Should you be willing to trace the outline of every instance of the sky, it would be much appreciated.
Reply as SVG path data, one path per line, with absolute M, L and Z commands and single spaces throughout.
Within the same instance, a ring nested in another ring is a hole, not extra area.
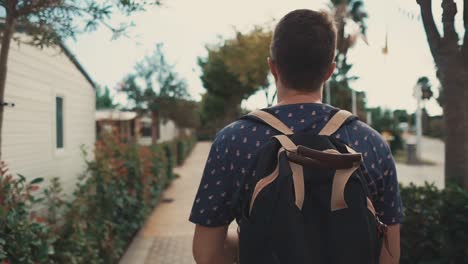
M 199 77 L 201 73 L 196 58 L 206 56 L 205 45 L 219 42 L 219 37 L 231 37 L 235 28 L 244 31 L 251 29 L 253 25 L 267 23 L 273 20 L 277 20 L 290 11 L 298 8 L 327 9 L 329 0 L 291 0 L 287 1 L 247 0 L 228 1 L 222 0 L 166 0 L 164 7 L 151 7 L 145 12 L 135 14 L 131 18 L 136 25 L 128 31 L 129 36 L 113 40 L 109 31 L 103 28 L 96 32 L 79 36 L 76 41 L 71 40 L 66 43 L 77 56 L 79 60 L 98 84 L 115 88 L 124 77 L 133 70 L 134 65 L 146 55 L 151 55 L 156 43 L 162 42 L 169 61 L 175 64 L 175 69 L 187 81 L 190 94 L 194 100 L 199 100 L 204 89 Z M 364 2 L 370 17 L 367 22 L 369 46 L 360 40 L 349 54 L 349 61 L 355 65 L 351 73 L 361 78 L 351 84 L 354 89 L 367 92 L 368 106 L 380 106 L 392 109 L 406 109 L 414 112 L 416 101 L 412 96 L 415 83 L 420 76 L 428 76 L 433 84 L 436 95 L 439 85 L 435 76 L 435 67 L 430 54 L 422 24 L 418 19 L 419 9 L 416 1 L 400 0 L 373 0 Z M 265 107 L 266 103 L 263 93 L 257 93 L 242 104 L 250 109 Z M 430 114 L 441 114 L 441 109 L 434 100 L 426 103 Z M 389 54 L 385 56 L 382 52 L 385 42 L 385 34 L 388 33 Z M 434 4 L 435 19 L 440 20 L 440 6 Z M 458 17 L 459 32 L 462 32 L 461 13 Z M 122 22 L 123 17 L 116 17 L 112 23 Z M 123 102 L 124 95 L 117 93 L 117 99 Z M 462 5 L 462 1 L 458 0 L 458 4 Z

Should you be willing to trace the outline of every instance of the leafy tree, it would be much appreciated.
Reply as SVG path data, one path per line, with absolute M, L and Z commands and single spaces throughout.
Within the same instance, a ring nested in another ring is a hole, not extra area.
M 80 33 L 93 31 L 97 29 L 99 25 L 103 25 L 112 31 L 116 37 L 124 33 L 128 24 L 123 24 L 116 27 L 110 25 L 109 21 L 111 17 L 116 11 L 128 15 L 134 12 L 142 10 L 146 5 L 151 4 L 159 5 L 161 1 L 154 1 L 116 0 L 106 1 L 90 0 L 86 1 L 76 0 L 0 0 L 0 7 L 5 10 L 5 16 L 1 31 L 0 58 L 0 157 L 1 159 L 2 131 L 5 87 L 7 75 L 7 64 L 11 41 L 14 37 L 14 33 L 20 28 L 26 31 L 29 35 L 27 43 L 39 47 L 59 45 L 64 38 L 73 38 Z
M 420 99 L 422 103 L 421 115 L 422 129 L 422 133 L 426 135 L 429 130 L 431 119 L 427 111 L 426 106 L 426 101 L 430 100 L 433 97 L 432 86 L 428 77 L 424 76 L 418 79 L 416 89 L 420 89 L 420 94 L 421 98 Z
M 372 117 L 372 127 L 379 132 L 383 132 L 385 131 L 389 132 L 393 135 L 393 139 L 390 143 L 390 147 L 393 152 L 403 148 L 402 132 L 399 125 L 402 122 L 407 122 L 408 116 L 406 110 L 398 110 L 392 111 L 388 109 L 383 109 L 380 107 L 375 108 L 370 108 L 366 110 L 371 113 Z
M 218 45 L 207 47 L 208 55 L 206 58 L 199 58 L 198 62 L 202 70 L 202 74 L 201 79 L 206 90 L 212 96 L 223 98 L 225 106 L 222 119 L 225 124 L 233 120 L 239 116 L 241 112 L 241 102 L 260 90 L 264 90 L 268 98 L 268 94 L 269 80 L 268 79 L 269 69 L 265 59 L 269 56 L 269 46 L 272 35 L 271 31 L 256 27 L 248 33 L 237 32 L 235 37 L 224 41 Z M 211 102 L 208 99 L 205 103 Z
M 395 120 L 391 111 L 387 109 L 382 109 L 381 107 L 377 107 L 375 108 L 369 108 L 368 111 L 370 111 L 372 115 L 372 127 L 376 130 L 380 132 L 385 131 L 392 131 L 396 130 L 397 120 Z
M 152 133 L 153 143 L 156 143 L 158 136 L 159 118 L 167 118 L 171 117 L 171 113 L 177 106 L 177 100 L 181 99 L 185 99 L 189 96 L 186 83 L 174 70 L 174 66 L 167 62 L 162 49 L 162 44 L 157 44 L 153 55 L 147 57 L 135 65 L 135 71 L 127 76 L 122 83 L 122 91 L 126 92 L 128 99 L 133 103 L 136 110 L 140 112 L 150 111 L 152 115 Z
M 206 99 L 203 103 L 203 110 L 213 108 L 218 108 L 215 106 L 209 106 L 210 103 L 217 103 L 222 99 L 224 108 L 221 108 L 217 116 L 221 119 L 223 119 L 222 123 L 227 123 L 231 120 L 235 119 L 240 113 L 240 104 L 245 96 L 246 88 L 242 86 L 236 75 L 228 71 L 227 67 L 224 61 L 217 56 L 213 55 L 209 55 L 206 61 L 199 61 L 200 66 L 202 67 L 203 73 L 201 77 L 204 87 L 207 91 Z M 209 116 L 208 112 L 205 116 Z M 250 91 L 249 95 L 253 93 Z
M 406 110 L 394 110 L 393 114 L 395 119 L 399 125 L 399 123 L 408 123 L 409 121 L 409 119 L 408 114 Z
M 110 91 L 108 87 L 107 86 L 103 88 L 97 85 L 96 90 L 96 109 L 112 109 L 116 107 L 117 105 L 113 100 L 114 98 L 110 95 Z
M 208 140 L 212 140 L 214 136 L 219 129 L 225 125 L 224 121 L 225 109 L 225 102 L 223 98 L 207 92 L 202 95 L 202 99 L 200 103 L 199 113 L 200 117 L 200 126 L 197 132 L 200 139 Z
M 199 103 L 194 101 L 183 99 L 178 99 L 174 101 L 174 102 L 171 108 L 167 113 L 167 117 L 172 120 L 176 123 L 178 127 L 185 128 L 196 128 L 200 126 Z
M 259 26 L 255 26 L 254 29 L 246 34 L 236 31 L 236 39 L 229 41 L 231 49 L 226 49 L 226 54 L 225 61 L 229 71 L 239 76 L 239 80 L 243 85 L 255 87 L 266 90 L 269 86 L 268 73 L 269 75 L 269 68 L 266 59 L 270 54 L 270 45 L 272 37 L 272 30 L 266 30 Z
M 420 77 L 417 82 L 418 87 L 421 89 L 421 99 L 426 100 L 428 100 L 432 98 L 433 94 L 432 89 L 432 85 L 427 77 L 423 76 L 425 77 Z
M 435 24 L 432 8 L 432 0 L 416 0 L 420 7 L 421 15 L 430 50 L 435 62 L 437 70 L 437 76 L 441 83 L 442 87 L 441 91 L 443 100 L 442 103 L 444 114 L 446 130 L 445 149 L 445 169 L 446 181 L 453 181 L 461 185 L 468 189 L 468 103 L 468 62 L 468 0 L 464 0 L 464 9 L 463 16 L 465 32 L 463 42 L 460 42 L 459 37 L 455 28 L 455 18 L 458 11 L 457 6 L 454 0 L 442 0 L 443 15 L 442 13 L 443 37 Z

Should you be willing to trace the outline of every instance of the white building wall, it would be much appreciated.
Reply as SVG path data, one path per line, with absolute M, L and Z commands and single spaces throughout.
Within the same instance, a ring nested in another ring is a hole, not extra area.
M 77 177 L 84 171 L 85 165 L 80 146 L 84 145 L 89 151 L 93 147 L 95 139 L 95 93 L 92 86 L 65 54 L 61 53 L 59 49 L 47 48 L 43 50 L 23 44 L 19 46 L 12 42 L 8 64 L 8 72 L 5 97 L 5 101 L 15 103 L 15 107 L 6 107 L 4 113 L 2 158 L 9 166 L 12 173 L 19 173 L 30 179 L 37 177 L 42 177 L 49 179 L 53 177 L 59 177 L 67 194 L 73 190 Z M 56 123 L 55 96 L 62 96 L 64 100 L 64 149 L 56 150 Z
M 159 125 L 160 125 L 160 138 L 158 139 L 158 143 L 167 142 L 165 141 L 170 141 L 178 137 L 178 129 L 174 121 L 170 120 L 164 121 L 162 119 Z

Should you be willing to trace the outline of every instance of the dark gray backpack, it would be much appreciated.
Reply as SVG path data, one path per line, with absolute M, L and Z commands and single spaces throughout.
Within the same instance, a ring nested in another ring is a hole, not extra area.
M 335 132 L 345 123 L 354 117 L 347 111 L 337 110 L 332 112 L 330 120 L 318 135 L 307 131 L 294 133 L 285 125 L 268 112 L 262 111 L 254 111 L 247 117 L 264 123 L 279 131 L 281 135 L 275 136 L 259 150 L 258 159 L 255 164 L 255 176 L 247 181 L 250 186 L 255 186 L 242 199 L 242 218 L 239 224 L 239 254 L 240 264 L 371 264 L 379 262 L 381 243 L 386 227 L 378 219 L 368 193 L 366 182 L 360 170 L 362 155 L 331 136 Z

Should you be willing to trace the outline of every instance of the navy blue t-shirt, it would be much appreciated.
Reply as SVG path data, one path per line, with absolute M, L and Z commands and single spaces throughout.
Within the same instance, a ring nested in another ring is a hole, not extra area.
M 216 227 L 230 224 L 235 219 L 239 217 L 231 206 L 233 195 L 241 188 L 247 189 L 251 186 L 241 186 L 244 177 L 252 177 L 248 171 L 256 157 L 258 149 L 275 135 L 280 134 L 276 130 L 262 123 L 246 119 L 241 119 L 227 126 L 218 133 L 212 145 L 190 216 L 190 221 L 203 226 Z M 390 150 L 387 144 L 380 134 L 361 121 L 355 120 L 349 122 L 337 131 L 333 136 L 351 147 L 356 151 L 362 153 L 364 161 L 363 172 L 367 180 L 372 201 L 381 221 L 388 225 L 401 223 L 403 215 L 395 164 Z M 315 103 L 275 106 L 266 110 L 274 115 L 295 132 L 305 130 L 314 131 L 318 134 L 327 122 L 331 112 L 334 108 L 328 105 Z

